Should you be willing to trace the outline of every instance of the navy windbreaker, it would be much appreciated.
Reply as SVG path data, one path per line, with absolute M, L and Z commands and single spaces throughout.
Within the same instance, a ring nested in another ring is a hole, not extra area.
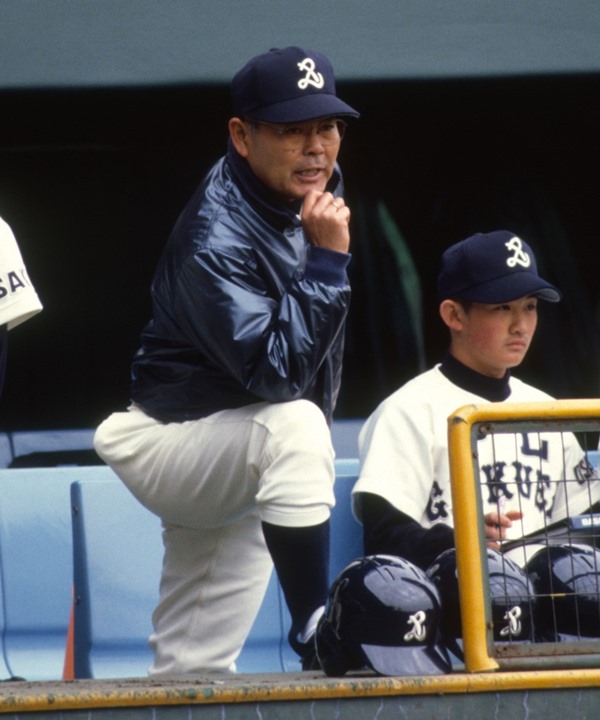
M 307 244 L 298 216 L 299 204 L 282 202 L 254 176 L 246 162 L 230 146 L 228 154 L 213 167 L 178 219 L 158 266 L 152 284 L 153 317 L 142 333 L 142 344 L 132 363 L 132 399 L 148 414 L 163 422 L 197 419 L 222 409 L 239 407 L 261 401 L 280 402 L 303 398 L 316 402 L 330 422 L 340 386 L 345 322 L 351 295 L 345 270 L 351 256 Z M 341 193 L 341 178 L 337 169 L 327 188 L 335 194 Z

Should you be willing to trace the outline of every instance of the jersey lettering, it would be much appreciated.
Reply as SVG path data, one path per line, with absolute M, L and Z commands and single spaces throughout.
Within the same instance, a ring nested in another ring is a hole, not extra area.
M 442 499 L 443 492 L 438 483 L 434 480 L 429 499 L 427 504 L 426 511 L 427 516 L 430 521 L 433 522 L 442 518 L 448 518 L 447 502 Z
M 503 498 L 509 500 L 516 495 L 510 488 L 516 489 L 521 498 L 528 500 L 532 497 L 532 489 L 535 507 L 547 517 L 551 517 L 556 494 L 553 490 L 553 484 L 549 475 L 516 461 L 508 465 L 500 462 L 490 465 L 481 466 L 482 484 L 487 487 L 487 502 L 496 508 Z M 507 477 L 507 467 L 512 469 L 512 477 Z M 536 481 L 531 481 L 534 476 Z
M 587 457 L 583 457 L 574 470 L 575 477 L 580 485 L 584 483 L 593 478 L 597 478 L 596 472 L 594 468 L 589 461 Z
M 31 285 L 31 284 L 24 269 L 17 271 L 11 271 L 6 274 L 6 276 L 0 276 L 0 300 L 6 297 L 7 295 L 12 294 Z
M 497 463 L 482 466 L 481 471 L 485 479 L 485 483 L 489 489 L 488 502 L 495 504 L 503 497 L 509 499 L 513 498 L 513 494 L 509 488 L 509 486 L 504 480 L 506 463 L 502 462 L 495 462 Z
M 534 500 L 536 508 L 542 512 L 543 512 L 546 517 L 550 517 L 552 513 L 552 508 L 555 497 L 555 493 L 552 493 L 552 498 L 547 498 L 547 493 L 551 491 L 552 484 L 549 476 L 538 471 L 537 478 L 535 500 Z
M 548 449 L 548 441 L 543 440 L 538 448 L 531 447 L 529 434 L 522 434 L 522 439 L 521 452 L 525 455 L 538 457 L 546 462 L 549 458 Z
M 515 470 L 515 478 L 520 496 L 528 500 L 531 496 L 532 484 L 531 475 L 533 471 L 533 468 L 518 461 L 516 461 L 512 464 Z
M 539 458 L 531 465 L 527 464 L 521 460 L 515 460 L 511 463 L 497 462 L 481 466 L 482 484 L 487 485 L 487 502 L 497 508 L 502 499 L 510 500 L 518 493 L 519 497 L 525 500 L 533 500 L 535 507 L 548 518 L 551 516 L 556 494 L 549 476 L 539 468 L 540 463 L 549 461 L 549 444 L 547 440 L 541 440 L 536 448 L 533 442 L 534 438 L 539 437 L 534 434 L 520 434 L 521 440 L 520 447 L 521 457 Z

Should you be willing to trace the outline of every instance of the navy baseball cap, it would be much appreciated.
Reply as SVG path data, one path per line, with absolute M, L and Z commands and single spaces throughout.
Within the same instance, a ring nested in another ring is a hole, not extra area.
M 329 60 L 321 53 L 296 47 L 289 47 L 282 49 L 274 49 L 254 57 L 234 76 L 230 87 L 233 115 L 274 123 L 300 122 L 323 117 L 359 117 L 359 113 L 337 97 L 333 69 Z
M 538 275 L 536 260 L 529 245 L 510 231 L 499 230 L 487 233 L 477 233 L 454 245 L 447 249 L 442 256 L 438 280 L 438 296 L 440 301 L 447 299 L 465 300 L 489 304 L 509 302 L 519 298 L 532 295 L 551 302 L 558 302 L 562 296 L 558 289 Z

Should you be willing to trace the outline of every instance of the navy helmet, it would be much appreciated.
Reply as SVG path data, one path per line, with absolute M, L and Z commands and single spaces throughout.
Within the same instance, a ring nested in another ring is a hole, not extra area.
M 486 552 L 489 583 L 489 593 L 492 615 L 494 641 L 502 643 L 529 642 L 534 641 L 534 609 L 536 602 L 533 586 L 524 570 L 519 567 L 514 561 L 497 551 L 487 547 Z M 462 628 L 459 589 L 455 549 L 449 549 L 440 554 L 427 569 L 427 575 L 439 589 L 442 602 L 442 616 L 440 626 L 443 642 L 458 658 L 462 659 L 462 651 L 458 642 L 462 637 Z
M 534 554 L 526 566 L 537 595 L 537 623 L 540 641 L 568 641 L 589 638 L 600 638 L 600 551 L 594 547 L 586 545 L 568 545 L 560 544 L 546 547 Z
M 449 657 L 439 638 L 440 600 L 438 591 L 422 570 L 402 558 L 385 555 L 372 555 L 355 560 L 340 573 L 330 588 L 325 611 L 318 624 L 316 635 L 316 646 L 318 658 L 325 673 L 330 676 L 341 676 L 352 670 L 370 669 L 381 675 L 421 675 L 451 672 Z

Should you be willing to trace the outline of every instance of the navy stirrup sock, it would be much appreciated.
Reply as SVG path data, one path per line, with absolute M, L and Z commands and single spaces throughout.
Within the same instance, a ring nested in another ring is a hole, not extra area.
M 314 611 L 325 604 L 328 591 L 328 577 L 330 534 L 329 520 L 319 525 L 304 527 L 285 527 L 262 522 L 265 540 L 276 570 L 292 620 L 292 626 L 289 637 L 290 644 L 298 653 L 302 655 L 302 644 L 298 639 L 298 635 L 304 628 Z

